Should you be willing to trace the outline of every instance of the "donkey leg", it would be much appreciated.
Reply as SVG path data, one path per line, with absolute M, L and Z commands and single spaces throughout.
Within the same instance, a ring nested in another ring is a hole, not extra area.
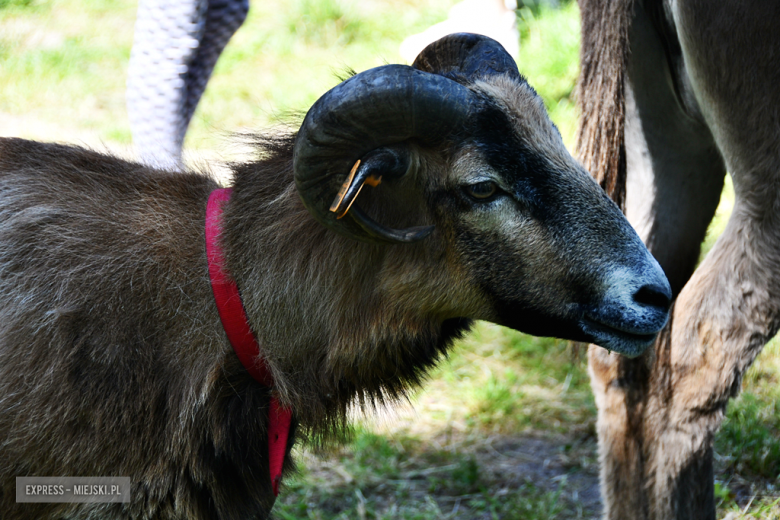
M 780 325 L 780 141 L 777 112 L 770 100 L 776 99 L 780 75 L 771 58 L 779 52 L 777 38 L 766 38 L 767 29 L 779 23 L 778 14 L 760 2 L 701 2 L 697 0 L 680 0 L 671 5 L 674 24 L 679 29 L 679 52 L 684 58 L 684 69 L 677 79 L 677 91 L 689 92 L 702 102 L 701 118 L 706 122 L 735 182 L 736 202 L 734 212 L 723 236 L 678 296 L 669 325 L 652 350 L 640 360 L 605 361 L 603 353 L 591 353 L 592 382 L 600 405 L 600 429 L 607 512 L 610 518 L 715 519 L 712 485 L 712 439 L 720 424 L 729 398 L 737 394 L 743 373 Z M 660 257 L 666 246 L 653 238 L 654 230 L 665 226 L 658 213 L 645 230 L 652 251 Z M 634 92 L 643 130 L 653 123 L 652 114 L 642 114 L 641 91 L 650 87 L 633 80 Z M 673 165 L 653 169 L 652 183 L 668 182 L 666 174 Z M 648 146 L 653 162 L 676 149 L 674 143 L 666 143 L 670 148 L 658 155 Z M 632 35 L 640 35 L 631 45 L 641 41 L 642 19 L 638 15 Z M 692 196 L 688 203 L 701 206 L 702 201 Z
M 658 439 L 648 480 L 654 488 L 656 518 L 695 518 L 696 498 L 711 490 L 712 481 L 699 467 L 710 458 L 712 439 L 721 422 L 729 398 L 737 395 L 743 374 L 766 343 L 780 328 L 780 136 L 777 130 L 780 120 L 774 101 L 780 93 L 780 77 L 775 58 L 780 50 L 780 41 L 770 30 L 780 22 L 778 10 L 758 0 L 732 1 L 679 0 L 671 5 L 692 90 L 702 105 L 702 111 L 734 180 L 736 203 L 726 231 L 678 297 L 673 318 L 666 394 L 653 395 Z
M 713 490 L 712 441 L 722 421 L 728 401 L 738 393 L 743 375 L 763 346 L 777 330 L 780 323 L 777 280 L 780 257 L 777 241 L 738 204 L 725 233 L 682 291 L 675 304 L 670 332 L 662 337 L 656 349 L 657 355 L 650 378 L 643 429 L 644 454 L 647 460 L 644 475 L 645 488 L 650 496 L 650 519 L 668 519 L 715 518 Z M 768 268 L 766 250 L 772 251 L 773 268 Z
M 693 272 L 707 227 L 717 206 L 722 188 L 725 167 L 686 82 L 679 78 L 680 57 L 666 50 L 659 26 L 637 1 L 630 37 L 629 82 L 626 86 L 626 123 L 625 132 L 627 169 L 626 213 L 628 217 L 666 272 L 676 296 Z M 589 355 L 591 381 L 599 411 L 598 426 L 601 466 L 601 481 L 606 519 L 651 518 L 654 499 L 647 481 L 651 471 L 649 453 L 656 443 L 654 417 L 648 417 L 649 408 L 658 408 L 651 400 L 666 368 L 657 367 L 658 360 L 668 358 L 668 328 L 664 336 L 642 357 L 632 360 L 608 353 L 597 347 L 591 347 Z

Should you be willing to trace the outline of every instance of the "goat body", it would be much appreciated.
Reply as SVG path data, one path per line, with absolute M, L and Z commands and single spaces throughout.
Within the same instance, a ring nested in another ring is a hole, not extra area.
M 257 384 L 239 363 L 221 328 L 208 278 L 203 228 L 207 197 L 218 185 L 206 175 L 160 172 L 76 147 L 2 138 L 0 146 L 2 210 L 0 214 L 0 271 L 3 281 L 3 347 L 0 351 L 0 415 L 3 518 L 47 518 L 77 509 L 71 504 L 15 504 L 15 475 L 71 475 L 74 467 L 83 475 L 133 475 L 135 501 L 117 517 L 173 516 L 187 518 L 241 518 L 267 515 L 273 503 L 266 459 L 246 455 L 267 453 L 266 423 L 269 389 Z M 326 428 L 325 421 L 339 421 L 355 394 L 371 399 L 398 396 L 407 383 L 418 383 L 424 369 L 433 365 L 449 343 L 468 328 L 469 320 L 451 319 L 443 324 L 416 318 L 398 305 L 381 305 L 376 294 L 362 294 L 358 285 L 346 284 L 347 294 L 333 293 L 343 277 L 357 281 L 365 274 L 351 272 L 347 260 L 354 255 L 355 244 L 314 223 L 290 184 L 290 154 L 238 170 L 235 202 L 226 211 L 226 232 L 225 239 L 232 273 L 249 266 L 249 276 L 237 277 L 243 288 L 260 284 L 261 302 L 245 297 L 246 307 L 285 305 L 278 315 L 289 320 L 289 330 L 276 333 L 294 336 L 309 352 L 279 352 L 279 363 L 298 366 L 295 383 L 280 373 L 276 378 L 300 420 Z M 337 324 L 348 352 L 332 352 L 332 356 L 362 356 L 349 341 L 371 342 L 372 361 L 350 360 L 337 371 L 319 348 Z M 264 235 L 278 233 L 276 242 L 243 244 L 242 220 Z M 94 505 L 108 517 L 118 505 Z M 353 323 L 345 330 L 335 321 L 340 315 Z M 248 198 L 242 197 L 242 185 L 255 187 Z M 311 285 L 322 287 L 321 301 L 313 301 L 316 292 Z M 330 258 L 339 268 L 323 271 Z M 316 245 L 302 252 L 299 241 Z
M 297 135 L 258 139 L 258 160 L 234 167 L 233 195 L 224 208 L 221 241 L 228 271 L 240 290 L 249 323 L 276 384 L 271 390 L 252 379 L 233 352 L 220 322 L 209 281 L 204 236 L 205 205 L 217 183 L 206 174 L 160 171 L 76 147 L 0 139 L 0 464 L 0 515 L 4 519 L 92 518 L 219 519 L 267 518 L 274 500 L 267 456 L 268 407 L 272 395 L 295 412 L 285 465 L 297 431 L 324 433 L 343 427 L 348 407 L 395 400 L 413 386 L 475 319 L 486 319 L 532 333 L 594 341 L 632 356 L 641 353 L 667 319 L 669 287 L 662 272 L 613 203 L 567 152 L 535 93 L 487 38 L 456 34 L 434 45 L 415 67 L 388 66 L 361 73 L 333 89 L 312 108 Z M 127 504 L 15 504 L 14 476 L 130 476 L 133 500 Z M 385 176 L 381 186 L 363 193 L 342 222 L 327 212 L 336 190 L 344 181 L 356 153 L 362 162 L 354 178 Z M 486 45 L 499 60 L 473 66 L 473 49 Z M 397 106 L 408 106 L 415 119 L 399 116 Z M 375 118 L 380 131 L 365 128 Z

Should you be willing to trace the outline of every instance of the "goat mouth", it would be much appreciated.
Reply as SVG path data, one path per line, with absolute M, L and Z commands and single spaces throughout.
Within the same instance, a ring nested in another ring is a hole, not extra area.
M 630 357 L 634 357 L 639 355 L 654 342 L 658 332 L 652 333 L 640 333 L 633 331 L 618 328 L 613 325 L 606 324 L 588 317 L 583 317 L 581 321 L 581 327 L 586 334 L 591 337 L 591 341 L 598 345 Z

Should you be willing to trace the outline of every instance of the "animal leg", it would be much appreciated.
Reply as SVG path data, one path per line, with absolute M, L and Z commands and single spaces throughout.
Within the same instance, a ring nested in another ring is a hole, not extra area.
M 780 145 L 777 110 L 771 100 L 776 98 L 780 77 L 774 57 L 780 50 L 778 39 L 766 37 L 780 21 L 780 13 L 757 0 L 708 2 L 700 0 L 679 0 L 668 7 L 677 27 L 691 87 L 702 106 L 702 113 L 731 173 L 735 188 L 735 207 L 726 230 L 678 298 L 672 326 L 667 392 L 654 397 L 658 409 L 647 412 L 656 443 L 649 451 L 653 458 L 647 478 L 653 492 L 656 518 L 715 518 L 712 502 L 697 504 L 702 495 L 712 496 L 711 444 L 729 399 L 738 393 L 743 375 L 764 345 L 780 328 Z M 695 508 L 707 506 L 703 513 Z
M 769 234 L 738 206 L 726 231 L 677 299 L 670 327 L 656 345 L 654 364 L 648 381 L 641 431 L 642 454 L 644 458 L 643 487 L 648 496 L 650 519 L 715 519 L 713 489 L 712 440 L 722 421 L 729 399 L 738 393 L 743 375 L 765 344 L 777 331 L 780 324 L 780 310 L 777 297 L 778 246 Z M 773 268 L 768 268 L 766 252 L 770 250 L 775 262 Z
M 664 269 L 675 295 L 679 294 L 693 272 L 699 256 L 700 246 L 719 201 L 726 169 L 711 134 L 704 122 L 688 84 L 679 75 L 680 57 L 669 50 L 662 36 L 663 26 L 637 1 L 630 33 L 631 51 L 626 97 L 625 139 L 627 168 L 626 207 L 627 216 Z M 661 365 L 669 358 L 670 329 L 668 325 L 666 331 L 645 355 L 636 359 L 628 359 L 593 346 L 589 353 L 591 382 L 598 409 L 598 426 L 602 492 L 606 518 L 615 519 L 635 518 L 644 519 L 654 518 L 654 495 L 647 486 L 652 462 L 652 450 L 656 449 L 652 419 L 647 415 L 661 406 L 654 400 L 663 394 L 664 378 L 669 368 Z M 711 457 L 700 458 L 704 465 L 697 472 L 711 473 Z M 713 501 L 709 495 L 695 502 Z
M 715 173 L 716 156 L 722 157 L 734 180 L 736 199 L 734 212 L 723 236 L 689 280 L 686 271 L 692 267 L 681 233 L 675 240 L 673 227 L 697 226 L 695 217 L 664 223 L 663 214 L 631 201 L 631 183 L 626 204 L 649 246 L 664 267 L 678 265 L 679 273 L 668 271 L 673 288 L 684 282 L 668 325 L 651 350 L 637 360 L 618 359 L 594 348 L 590 353 L 592 383 L 599 408 L 599 429 L 606 514 L 607 518 L 682 519 L 714 519 L 712 440 L 721 422 L 728 400 L 738 392 L 743 374 L 780 325 L 780 165 L 776 110 L 767 104 L 780 79 L 771 58 L 778 50 L 775 40 L 765 38 L 767 28 L 779 22 L 777 13 L 766 11 L 759 2 L 700 2 L 692 0 L 675 2 L 662 15 L 671 16 L 679 35 L 666 33 L 665 49 L 671 81 L 685 116 L 705 122 L 720 153 L 713 151 L 708 160 L 705 148 L 693 147 L 685 160 Z M 629 159 L 629 178 L 651 179 L 653 187 L 661 183 L 676 186 L 667 173 L 675 170 L 680 149 L 697 140 L 663 143 L 654 151 L 652 130 L 659 115 L 643 113 L 643 93 L 653 89 L 652 76 L 637 74 L 649 71 L 650 55 L 641 48 L 642 31 L 648 27 L 639 7 L 632 31 L 632 62 L 630 73 L 637 112 L 627 120 L 627 147 L 635 151 L 630 125 L 639 124 L 648 146 L 639 154 L 654 166 L 650 176 Z M 679 218 L 682 213 L 670 206 L 684 204 L 700 209 L 699 220 L 711 215 L 712 201 L 693 186 L 688 198 L 672 200 L 662 208 Z M 674 42 L 679 46 L 679 60 L 674 60 Z M 658 18 L 649 26 L 659 27 Z

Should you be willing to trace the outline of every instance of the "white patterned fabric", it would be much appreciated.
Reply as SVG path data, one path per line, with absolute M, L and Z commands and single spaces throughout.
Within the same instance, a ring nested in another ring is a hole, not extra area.
M 128 73 L 127 92 L 127 109 L 136 150 L 142 161 L 151 165 L 177 169 L 181 167 L 182 146 L 188 125 L 219 56 L 231 37 L 244 21 L 248 12 L 248 0 L 140 0 Z

